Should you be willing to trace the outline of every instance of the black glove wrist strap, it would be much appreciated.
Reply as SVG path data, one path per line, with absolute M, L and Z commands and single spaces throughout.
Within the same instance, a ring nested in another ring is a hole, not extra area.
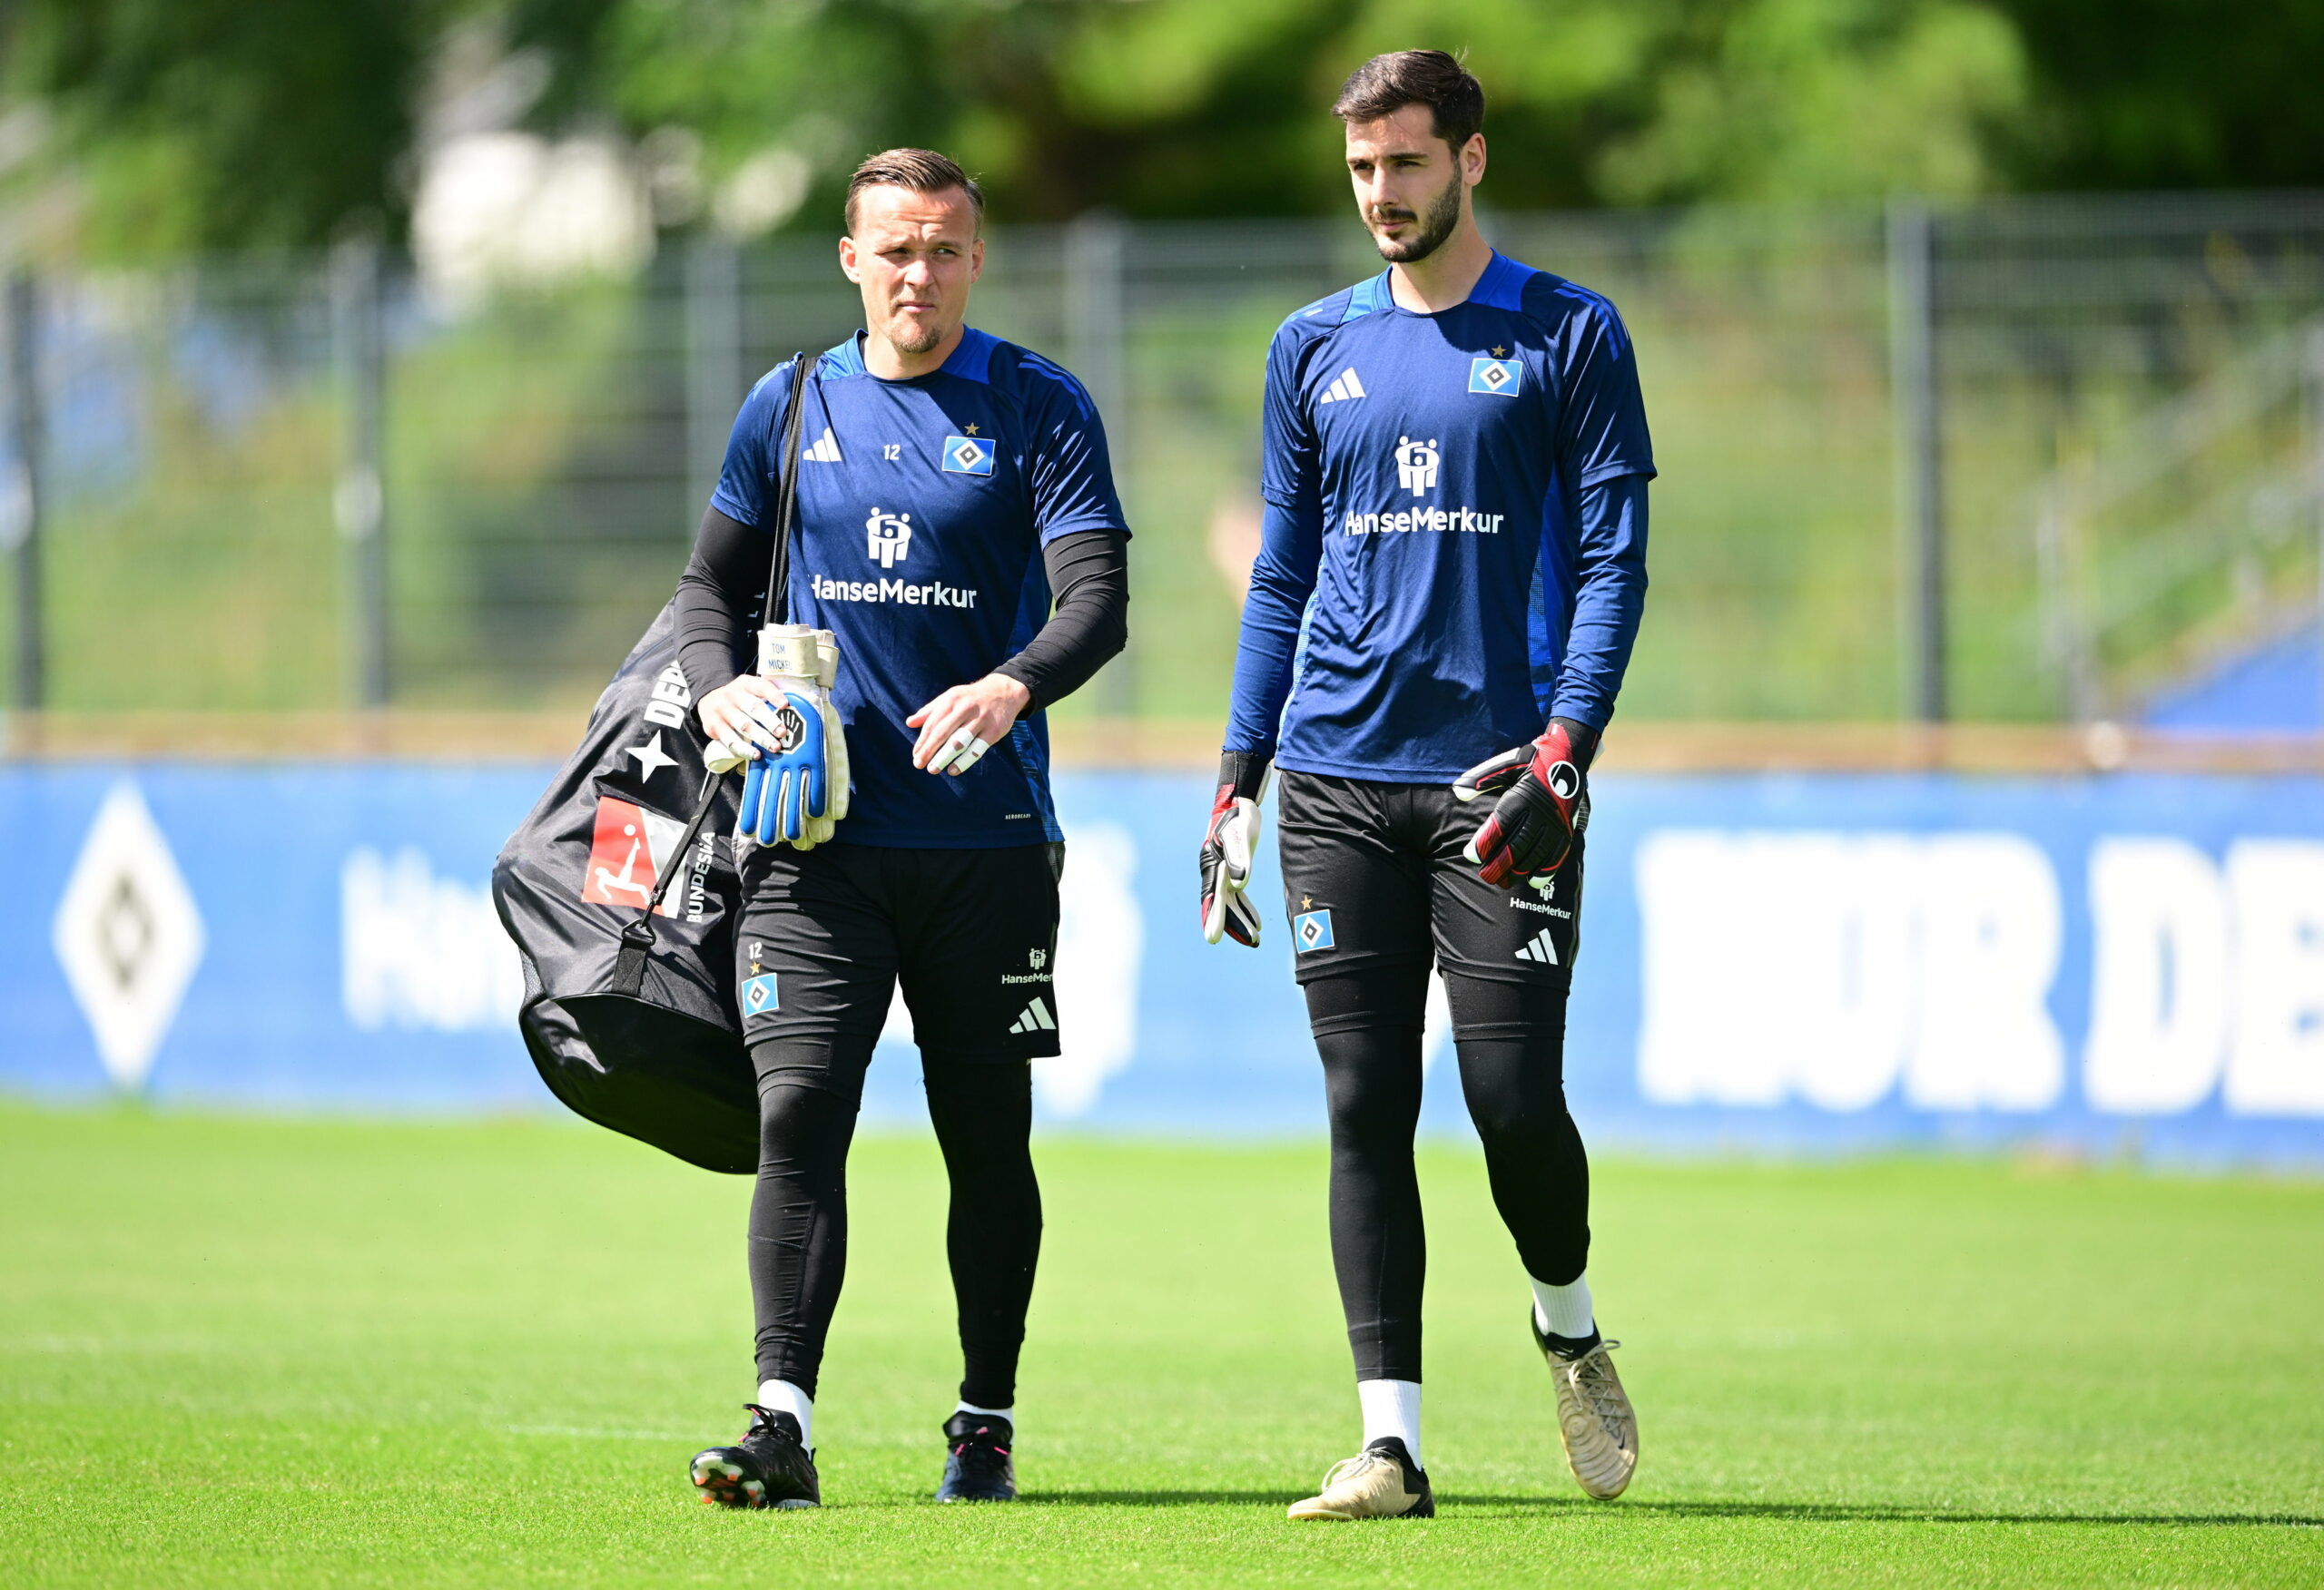
M 1586 773 L 1592 761 L 1600 741 L 1600 731 L 1578 721 L 1562 717 L 1552 717 L 1550 723 L 1565 729 L 1574 759 Z
M 1265 752 L 1227 751 L 1223 753 L 1218 783 L 1222 786 L 1229 788 L 1236 798 L 1257 800 L 1263 791 L 1272 760 L 1271 754 Z

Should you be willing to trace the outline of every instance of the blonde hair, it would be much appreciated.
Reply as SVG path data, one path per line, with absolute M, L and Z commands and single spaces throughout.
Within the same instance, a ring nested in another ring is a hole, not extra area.
M 957 162 L 936 152 L 915 148 L 896 148 L 872 154 L 861 162 L 850 178 L 844 202 L 844 218 L 848 233 L 853 234 L 858 221 L 858 196 L 866 187 L 893 185 L 923 194 L 936 194 L 958 188 L 966 193 L 974 213 L 977 231 L 980 232 L 985 202 L 980 187 Z

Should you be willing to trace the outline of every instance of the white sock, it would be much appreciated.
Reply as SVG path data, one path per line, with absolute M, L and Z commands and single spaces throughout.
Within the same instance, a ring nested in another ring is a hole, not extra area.
M 1421 1450 L 1421 1383 L 1412 1380 L 1366 1379 L 1357 1382 L 1364 1429 L 1364 1443 L 1367 1448 L 1375 1440 L 1391 1437 L 1401 1438 L 1415 1467 L 1425 1467 Z
M 761 1382 L 757 1402 L 770 1413 L 790 1413 L 799 1423 L 801 1445 L 812 1451 L 812 1399 L 800 1388 L 789 1382 L 777 1379 Z
M 966 1413 L 980 1417 L 999 1418 L 1009 1422 L 1013 1435 L 1015 1426 L 1015 1415 L 1013 1406 L 1007 1408 L 982 1408 L 961 1401 L 956 1405 L 956 1413 Z
M 1586 1340 L 1595 1329 L 1592 1299 L 1584 1275 L 1563 1286 L 1554 1286 L 1529 1278 L 1535 1300 L 1535 1322 L 1544 1333 L 1571 1340 Z

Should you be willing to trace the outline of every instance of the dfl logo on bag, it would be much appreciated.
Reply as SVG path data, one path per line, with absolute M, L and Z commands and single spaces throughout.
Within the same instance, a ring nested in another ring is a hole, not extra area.
M 651 898 L 663 867 L 672 864 L 685 825 L 625 800 L 601 795 L 596 811 L 592 846 L 580 898 L 586 902 L 643 908 Z M 657 915 L 675 916 L 680 890 L 675 888 L 658 908 Z

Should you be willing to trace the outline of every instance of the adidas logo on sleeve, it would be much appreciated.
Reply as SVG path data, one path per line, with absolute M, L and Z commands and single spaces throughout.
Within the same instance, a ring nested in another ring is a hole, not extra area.
M 1551 965 L 1561 964 L 1555 949 L 1550 928 L 1544 927 L 1534 937 L 1515 952 L 1515 958 Z
M 1350 366 L 1331 382 L 1318 401 L 1322 404 L 1352 400 L 1364 398 L 1367 395 L 1354 367 Z
M 1012 1034 L 1023 1034 L 1039 1031 L 1056 1031 L 1057 1026 L 1044 997 L 1037 996 L 1024 1010 L 1009 1030 Z
M 819 462 L 842 462 L 842 456 L 832 428 L 827 426 L 820 438 L 802 454 L 803 460 Z

